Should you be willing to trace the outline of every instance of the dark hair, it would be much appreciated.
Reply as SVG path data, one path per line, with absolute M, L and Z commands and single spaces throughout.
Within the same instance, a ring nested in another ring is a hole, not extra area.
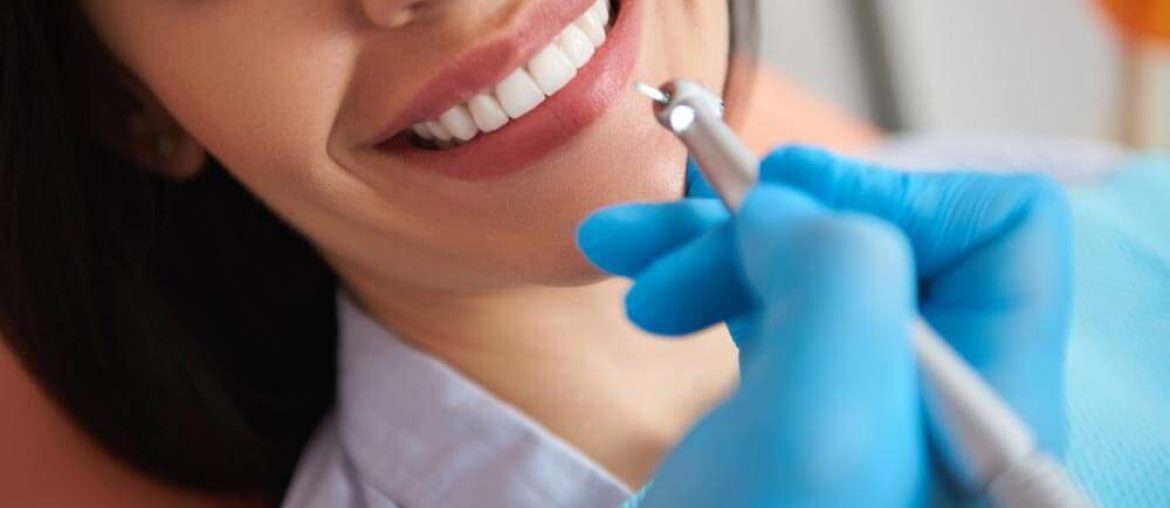
M 312 429 L 333 402 L 335 361 L 334 274 L 307 243 L 212 161 L 194 180 L 178 182 L 152 175 L 124 159 L 95 130 L 103 113 L 133 102 L 103 69 L 113 65 L 70 0 L 5 0 L 0 7 L 0 327 L 7 344 L 70 417 L 116 457 L 155 477 L 177 485 L 226 492 L 281 492 Z M 750 19 L 751 0 L 732 0 L 737 20 Z
M 180 183 L 153 176 L 122 159 L 92 133 L 95 112 L 128 98 L 104 93 L 97 97 L 84 91 L 118 89 L 100 69 L 102 53 L 74 6 L 66 0 L 6 0 L 0 8 L 0 321 L 8 345 L 72 419 L 118 458 L 165 481 L 190 487 L 228 491 L 272 490 L 284 486 L 307 437 L 332 400 L 334 381 L 334 277 L 306 242 L 287 227 L 214 163 L 194 180 Z

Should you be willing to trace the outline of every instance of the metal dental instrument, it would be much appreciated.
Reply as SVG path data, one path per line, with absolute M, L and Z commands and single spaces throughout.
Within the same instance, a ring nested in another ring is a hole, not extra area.
M 934 439 L 953 473 L 968 489 L 988 496 L 996 508 L 1089 508 L 1094 503 L 1076 486 L 1058 461 L 1038 448 L 1033 433 L 992 389 L 927 323 L 920 319 L 915 323 L 914 342 L 919 370 L 923 381 L 928 417 Z M 723 121 L 724 106 L 720 97 L 693 81 L 674 80 L 659 88 L 637 82 L 637 90 L 654 101 L 654 113 L 660 123 L 675 134 L 687 147 L 704 175 L 732 213 L 739 211 L 747 194 L 758 182 L 758 159 Z

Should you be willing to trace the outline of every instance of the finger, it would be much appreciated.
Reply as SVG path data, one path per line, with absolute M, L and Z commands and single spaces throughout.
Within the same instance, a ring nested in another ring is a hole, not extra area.
M 914 301 L 910 253 L 900 234 L 876 221 L 809 210 L 796 214 L 784 206 L 786 196 L 770 195 L 771 189 L 752 192 L 734 229 L 745 256 L 744 268 L 753 287 L 767 303 L 764 335 L 745 365 L 739 390 L 698 425 L 667 460 L 648 498 L 648 506 L 910 506 L 923 490 L 927 470 L 917 401 L 915 365 L 908 332 Z
M 973 249 L 990 241 L 1014 225 L 1013 221 L 1039 202 L 1049 206 L 1062 204 L 1059 188 L 1037 175 L 992 175 L 972 173 L 914 174 L 886 169 L 856 160 L 839 157 L 819 149 L 797 146 L 774 151 L 761 165 L 761 180 L 770 183 L 788 185 L 806 192 L 831 209 L 858 212 L 878 217 L 897 225 L 909 238 L 914 248 L 919 274 L 929 277 L 953 264 Z
M 719 322 L 745 316 L 757 306 L 740 268 L 742 261 L 732 227 L 721 227 L 684 246 L 657 259 L 636 277 L 635 284 L 626 299 L 630 320 L 648 331 L 665 335 L 680 335 L 695 332 Z M 803 217 L 809 215 L 824 215 L 823 209 L 802 193 L 777 187 L 764 195 L 775 204 L 766 212 L 775 215 L 774 219 Z M 748 335 L 737 334 L 736 339 L 742 342 Z M 784 233 L 779 231 L 769 234 L 776 237 Z M 789 249 L 800 247 L 790 244 Z
M 714 227 L 727 221 L 729 214 L 717 200 L 688 199 L 683 201 L 661 204 L 635 204 L 610 207 L 594 213 L 578 229 L 578 245 L 592 263 L 603 270 L 613 274 L 632 277 L 638 274 L 657 258 L 693 240 Z
M 826 498 L 854 506 L 879 506 L 890 500 L 909 501 L 919 490 L 924 466 L 914 356 L 908 330 L 915 314 L 915 290 L 911 251 L 903 234 L 883 222 L 856 215 L 826 214 L 805 216 L 781 213 L 782 201 L 768 197 L 778 191 L 765 186 L 748 198 L 736 226 L 744 259 L 744 269 L 756 292 L 767 302 L 755 358 L 746 358 L 742 382 L 743 404 L 760 403 L 754 391 L 775 393 L 773 407 L 782 409 L 771 424 L 792 438 L 787 456 L 797 461 L 791 465 L 794 471 L 831 460 L 835 478 L 813 490 L 809 501 Z M 832 486 L 848 485 L 871 500 L 835 492 Z M 904 475 L 894 471 L 901 464 Z
M 754 302 L 738 273 L 738 260 L 734 245 L 734 236 L 731 227 L 724 226 L 708 232 L 698 239 L 656 260 L 638 275 L 626 299 L 627 312 L 631 321 L 647 331 L 664 335 L 682 335 L 692 333 L 748 312 L 753 308 Z
M 1058 453 L 1064 444 L 1063 371 L 1064 346 L 1071 309 L 1071 225 L 1061 190 L 1049 180 L 1031 175 L 997 176 L 974 174 L 909 174 L 891 171 L 840 158 L 818 150 L 798 147 L 779 151 L 762 164 L 764 180 L 805 190 L 832 208 L 875 215 L 899 226 L 911 240 L 922 281 L 922 312 L 965 359 L 980 371 L 1005 399 L 1035 429 L 1044 448 Z
M 905 296 L 913 281 L 909 246 L 901 233 L 883 222 L 863 216 L 832 213 L 809 201 L 801 202 L 793 197 L 801 194 L 782 187 L 764 186 L 752 191 L 736 222 L 737 240 L 741 252 L 744 279 L 764 303 L 765 313 L 762 324 L 764 335 L 774 334 L 773 327 L 780 323 L 789 328 L 805 323 L 813 327 L 852 326 L 849 304 L 877 312 L 887 312 L 896 317 L 914 308 L 914 298 Z M 838 333 L 829 328 L 809 328 L 808 333 Z M 875 300 L 861 305 L 858 297 Z
M 1015 219 L 1016 224 L 1000 238 L 971 252 L 961 263 L 940 273 L 925 288 L 929 295 L 922 305 L 923 313 L 969 363 L 980 371 L 1022 418 L 1032 426 L 1042 448 L 1060 454 L 1065 447 L 1064 370 L 1065 349 L 1072 309 L 1071 260 L 1068 250 L 1058 247 L 1068 240 L 1067 233 L 1051 224 L 1057 215 L 1030 210 Z

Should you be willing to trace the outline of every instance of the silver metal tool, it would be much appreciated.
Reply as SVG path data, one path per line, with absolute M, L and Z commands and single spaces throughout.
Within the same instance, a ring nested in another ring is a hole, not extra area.
M 997 508 L 1089 508 L 1094 504 L 1073 482 L 1059 462 L 1038 448 L 1033 433 L 991 388 L 927 323 L 920 319 L 915 323 L 914 342 L 933 437 L 953 473 L 971 491 L 985 494 Z M 692 80 L 674 80 L 659 88 L 637 82 L 637 90 L 654 101 L 654 113 L 660 123 L 675 134 L 687 147 L 704 175 L 732 213 L 739 211 L 747 194 L 759 181 L 758 159 L 723 121 L 724 107 L 722 98 Z

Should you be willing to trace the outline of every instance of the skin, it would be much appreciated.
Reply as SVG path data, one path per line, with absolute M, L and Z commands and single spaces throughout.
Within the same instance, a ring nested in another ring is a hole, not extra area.
M 736 380 L 736 352 L 722 327 L 679 342 L 652 339 L 626 322 L 622 301 L 626 283 L 602 278 L 579 254 L 573 243 L 576 225 L 594 209 L 616 202 L 674 200 L 683 194 L 685 153 L 648 117 L 644 100 L 628 93 L 617 100 L 596 124 L 529 169 L 503 180 L 460 182 L 392 158 L 376 157 L 361 143 L 369 127 L 390 118 L 443 65 L 491 31 L 506 30 L 530 0 L 216 0 L 82 0 L 81 4 L 102 39 L 133 78 L 148 106 L 130 121 L 142 137 L 123 144 L 144 167 L 182 179 L 194 175 L 206 156 L 213 156 L 284 219 L 309 238 L 341 276 L 344 286 L 370 313 L 411 343 L 438 356 L 537 420 L 632 486 L 644 483 L 661 457 Z M 647 8 L 637 78 L 656 83 L 674 76 L 694 76 L 718 88 L 727 74 L 728 15 L 725 3 L 706 0 L 642 0 Z M 172 494 L 195 504 L 217 502 L 155 486 L 112 463 L 47 405 L 1 431 L 0 436 L 19 436 L 41 422 L 56 422 L 32 435 L 72 436 L 53 457 L 79 462 L 77 477 L 92 480 L 97 500 L 103 489 L 123 506 L 155 503 Z M 774 102 L 749 101 L 742 121 L 759 149 L 781 138 L 763 134 L 767 128 L 785 136 L 853 150 L 872 140 L 872 132 L 813 103 L 800 114 L 824 112 L 815 129 L 777 125 L 775 118 L 792 118 L 783 103 L 800 103 L 809 97 L 795 88 L 781 87 Z M 44 401 L 18 368 L 8 368 L 15 381 L 0 383 L 1 394 Z M 175 138 L 177 150 L 170 158 L 143 152 L 161 133 Z

